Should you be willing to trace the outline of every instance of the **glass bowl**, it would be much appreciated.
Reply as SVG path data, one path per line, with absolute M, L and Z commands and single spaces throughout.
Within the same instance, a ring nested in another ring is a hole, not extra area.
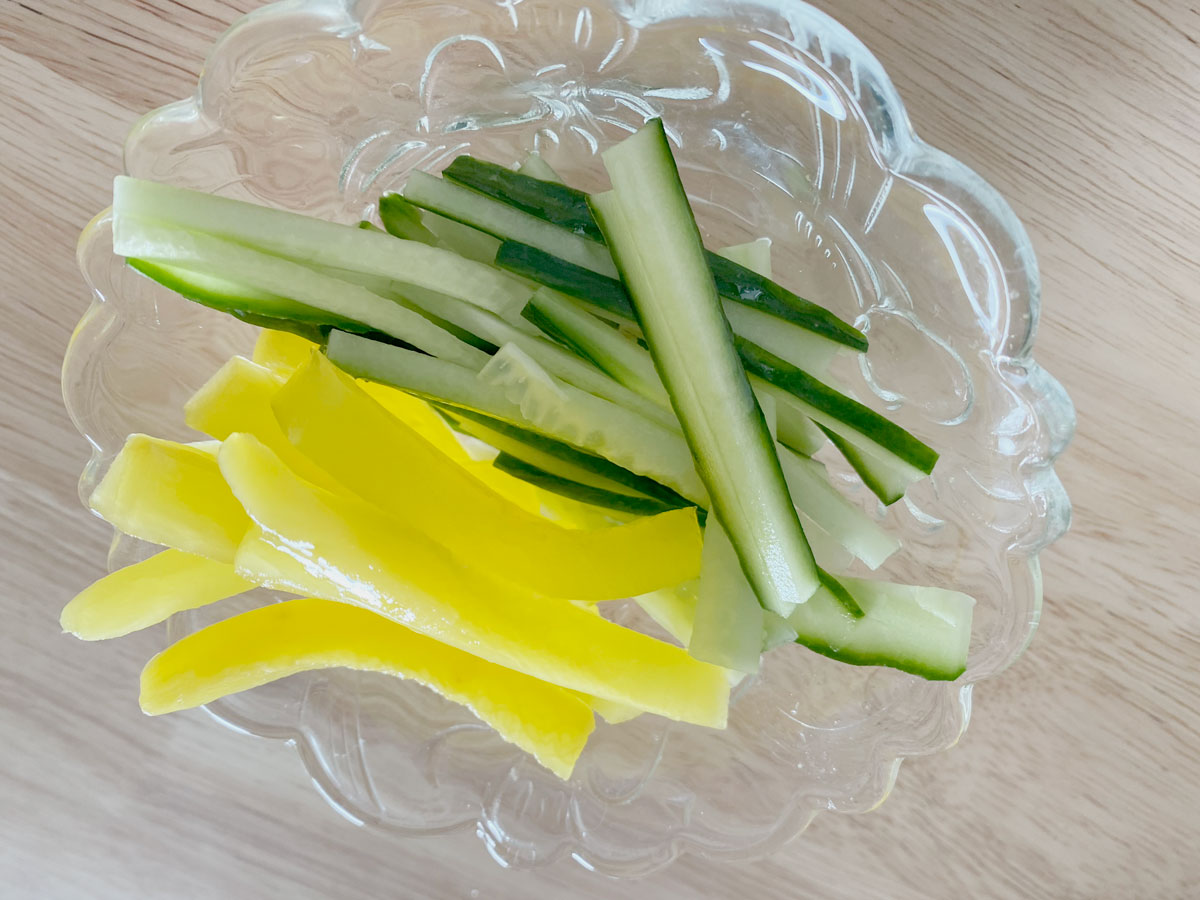
M 885 799 L 903 759 L 949 748 L 967 727 L 973 683 L 1000 673 L 1027 647 L 1042 603 L 1037 553 L 1067 529 L 1071 508 L 1052 467 L 1073 432 L 1073 407 L 1063 390 L 1032 358 L 1040 284 L 1031 243 L 1007 204 L 963 164 L 917 140 L 891 81 L 863 44 L 826 15 L 796 0 L 577 3 L 561 0 L 366 0 L 356 3 L 329 1 L 269 5 L 234 24 L 213 49 L 194 97 L 151 112 L 133 128 L 124 150 L 127 173 L 348 222 L 374 215 L 376 200 L 416 169 L 437 170 L 464 151 L 509 164 L 534 147 L 571 182 L 588 189 L 603 184 L 598 152 L 657 114 L 665 120 L 706 240 L 715 246 L 767 235 L 773 240 L 777 278 L 869 332 L 870 355 L 839 361 L 836 375 L 852 392 L 942 450 L 936 472 L 885 511 L 835 458 L 827 459 L 841 487 L 903 538 L 904 547 L 878 574 L 887 579 L 952 587 L 978 598 L 969 671 L 955 684 L 932 683 L 887 669 L 851 668 L 793 646 L 768 655 L 761 675 L 738 688 L 725 733 L 645 717 L 619 726 L 600 724 L 569 783 L 559 781 L 460 708 L 411 683 L 339 670 L 299 676 L 209 705 L 209 712 L 235 729 L 294 743 L 319 790 L 349 819 L 409 836 L 473 827 L 498 861 L 532 867 L 569 854 L 584 865 L 612 875 L 645 873 L 689 851 L 722 858 L 764 854 L 800 833 L 818 810 L 865 811 Z M 110 221 L 101 215 L 80 241 L 80 265 L 94 295 L 64 362 L 64 394 L 74 421 L 95 449 L 80 486 L 85 497 L 130 431 L 194 440 L 182 420 L 182 403 L 227 357 L 251 349 L 254 329 L 176 297 L 127 269 L 112 254 Z M 169 640 L 272 596 L 258 591 L 170 621 Z M 154 548 L 117 538 L 109 565 L 127 564 Z M 636 627 L 647 627 L 630 607 L 616 604 L 610 614 Z

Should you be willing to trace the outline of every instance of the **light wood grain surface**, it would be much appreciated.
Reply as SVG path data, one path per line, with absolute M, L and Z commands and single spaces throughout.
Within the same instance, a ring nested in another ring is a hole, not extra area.
M 820 0 L 873 48 L 896 81 L 923 136 L 968 161 L 1009 198 L 1035 238 L 1046 283 L 1038 356 L 1066 385 L 1079 407 L 1079 434 L 1059 469 L 1076 506 L 1074 530 L 1044 556 L 1046 612 L 1029 655 L 1002 678 L 979 688 L 970 732 L 953 752 L 905 764 L 892 799 L 868 817 L 821 817 L 804 837 L 769 861 L 739 867 L 690 861 L 632 885 L 602 880 L 566 863 L 533 873 L 500 871 L 471 834 L 405 842 L 356 828 L 332 813 L 311 787 L 292 749 L 232 734 L 196 712 L 148 720 L 136 708 L 137 674 L 157 635 L 89 646 L 60 635 L 56 619 L 63 603 L 102 571 L 108 534 L 79 504 L 74 483 L 87 452 L 62 409 L 58 383 L 61 354 L 87 299 L 72 256 L 77 231 L 107 200 L 125 132 L 140 112 L 191 92 L 207 46 L 253 0 L 0 0 L 0 501 L 0 896 L 8 898 L 470 898 L 733 897 L 907 900 L 911 898 L 1188 898 L 1200 896 L 1200 605 L 1200 468 L 1200 297 L 1195 255 L 1200 248 L 1200 13 L 1188 0 Z

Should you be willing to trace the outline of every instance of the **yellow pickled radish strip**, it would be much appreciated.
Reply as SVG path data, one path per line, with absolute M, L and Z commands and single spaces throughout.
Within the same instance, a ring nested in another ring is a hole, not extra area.
M 285 376 L 305 362 L 318 347 L 315 343 L 292 333 L 263 328 L 258 336 L 252 356 L 253 362 L 279 372 Z
M 233 357 L 189 399 L 184 409 L 186 424 L 221 441 L 233 432 L 251 433 L 281 457 L 286 464 L 302 477 L 331 490 L 338 490 L 338 483 L 290 444 L 275 418 L 270 403 L 286 381 L 285 375 L 241 357 Z
M 473 478 L 409 428 L 391 416 L 323 357 L 314 356 L 276 396 L 273 407 L 281 425 L 297 448 L 353 492 L 428 535 L 469 564 L 535 592 L 564 598 L 599 601 L 641 594 L 695 578 L 699 573 L 701 536 L 694 508 L 674 510 L 621 525 L 587 530 L 568 529 L 524 511 Z
M 89 499 L 90 508 L 119 530 L 135 537 L 221 562 L 232 562 L 236 548 L 251 523 L 242 506 L 226 484 L 215 457 L 203 448 L 135 434 L 130 436 Z
M 589 706 L 608 723 L 616 725 L 632 720 L 642 714 L 642 710 L 623 704 L 619 704 L 600 698 L 592 697 L 588 699 Z
M 453 430 L 429 404 L 419 398 L 383 384 L 366 381 L 357 381 L 358 386 L 388 412 L 416 432 L 475 478 L 531 514 L 541 515 L 545 493 L 538 488 L 497 469 L 487 460 L 479 460 L 472 457 L 462 445 Z
M 464 705 L 508 741 L 533 755 L 538 761 L 564 780 L 569 777 L 595 723 L 589 707 L 568 691 L 437 642 L 364 609 L 342 603 L 299 598 L 239 614 L 189 635 L 152 658 L 142 672 L 140 703 L 146 713 L 155 715 L 198 706 L 302 671 L 338 667 L 377 672 L 417 681 L 452 701 Z
M 235 562 L 239 574 L 256 583 L 367 607 L 421 633 L 495 663 L 572 690 L 692 723 L 724 728 L 729 686 L 722 669 L 692 659 L 684 650 L 614 624 L 562 600 L 538 596 L 492 580 L 476 566 L 465 564 L 431 539 L 365 502 L 326 492 L 296 477 L 265 447 L 249 435 L 234 435 L 224 442 L 219 456 L 222 473 L 257 525 L 240 545 Z
M 544 501 L 555 513 L 559 512 L 554 496 L 495 468 L 488 462 L 473 459 L 463 447 L 448 424 L 423 400 L 391 387 L 374 382 L 360 381 L 359 386 L 388 411 L 419 433 L 474 476 L 528 512 L 541 515 Z M 265 329 L 260 334 L 254 350 L 253 361 L 286 377 L 309 360 L 315 350 L 319 350 L 316 344 L 289 333 Z
M 661 627 L 685 647 L 690 643 L 697 603 L 696 585 L 695 582 L 653 592 L 634 598 L 636 603 Z
M 122 568 L 96 581 L 70 601 L 61 613 L 60 624 L 64 630 L 84 640 L 100 640 L 119 637 L 164 621 L 175 613 L 208 605 L 251 589 L 255 586 L 235 574 L 231 563 L 222 563 L 173 549 L 166 549 L 143 561 Z

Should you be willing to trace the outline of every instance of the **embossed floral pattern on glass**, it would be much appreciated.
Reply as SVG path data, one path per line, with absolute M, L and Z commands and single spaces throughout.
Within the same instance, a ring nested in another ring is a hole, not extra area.
M 761 675 L 736 690 L 728 732 L 716 732 L 645 717 L 617 727 L 600 725 L 569 783 L 560 782 L 458 707 L 413 684 L 340 670 L 300 676 L 210 705 L 216 718 L 250 733 L 294 742 L 319 789 L 348 817 L 405 835 L 474 827 L 498 861 L 536 866 L 566 854 L 612 875 L 646 872 L 687 851 L 734 857 L 767 852 L 801 831 L 818 810 L 869 810 L 887 795 L 902 759 L 953 745 L 967 724 L 973 683 L 1002 671 L 1024 649 L 1038 620 L 1041 598 L 1037 553 L 1067 529 L 1070 507 L 1052 467 L 1074 428 L 1071 401 L 1030 356 L 1039 306 L 1037 269 L 1028 239 L 1006 204 L 962 164 L 916 140 L 894 87 L 866 48 L 832 20 L 800 1 L 563 3 L 556 0 L 274 3 L 240 21 L 217 43 L 194 98 L 152 112 L 131 131 L 124 156 L 128 173 L 349 222 L 372 214 L 380 193 L 401 187 L 413 169 L 436 171 L 463 151 L 510 164 L 535 147 L 571 182 L 588 189 L 604 184 L 598 153 L 655 115 L 664 117 L 705 237 L 714 246 L 766 235 L 772 238 L 777 278 L 867 330 L 872 346 L 865 360 L 840 359 L 834 374 L 857 396 L 920 435 L 944 453 L 935 475 L 884 511 L 833 455 L 826 459 L 842 488 L 904 538 L 904 549 L 881 569 L 880 577 L 957 588 L 978 598 L 969 672 L 956 684 L 933 684 L 894 671 L 846 667 L 796 647 L 769 654 Z M 68 409 L 96 450 L 80 486 L 85 495 L 130 431 L 193 439 L 182 420 L 182 403 L 228 355 L 250 349 L 254 330 L 160 290 L 112 257 L 109 221 L 101 216 L 80 241 L 80 264 L 95 295 L 63 365 Z M 258 591 L 171 621 L 170 639 L 272 596 Z M 125 539 L 115 542 L 110 564 L 124 564 L 153 549 Z M 616 604 L 609 613 L 639 628 L 648 625 L 632 607 Z

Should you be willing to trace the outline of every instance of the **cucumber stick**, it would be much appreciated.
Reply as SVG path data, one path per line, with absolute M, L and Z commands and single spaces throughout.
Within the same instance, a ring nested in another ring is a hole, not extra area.
M 463 185 L 422 172 L 415 172 L 410 175 L 402 196 L 411 203 L 500 239 L 517 237 L 573 264 L 610 277 L 616 277 L 616 270 L 607 249 L 600 243 L 540 219 L 518 208 L 505 204 Z
M 846 499 L 828 482 L 824 466 L 787 447 L 778 447 L 778 455 L 793 502 L 800 514 L 807 535 L 811 523 L 874 570 L 898 548 L 898 542 L 867 514 Z M 558 325 L 574 345 L 583 344 L 583 352 L 621 382 L 666 404 L 666 395 L 649 352 L 583 311 L 571 298 L 543 289 L 536 293 L 529 306 L 543 312 Z M 791 444 L 801 443 L 812 452 L 818 449 L 825 440 L 823 433 L 796 408 L 790 394 L 752 377 L 751 383 L 768 424 L 768 431 L 782 443 L 787 435 L 792 438 Z M 795 441 L 797 431 L 805 437 L 802 442 Z
M 669 405 L 669 398 L 655 369 L 653 359 L 647 350 L 624 334 L 598 321 L 579 300 L 543 287 L 537 291 L 522 315 L 593 362 L 618 382 L 665 407 Z M 768 396 L 776 406 L 779 439 L 788 446 L 810 457 L 823 446 L 826 440 L 824 433 L 808 417 L 798 402 L 785 391 L 755 376 L 750 376 L 750 384 L 761 404 Z
M 683 435 L 623 407 L 559 381 L 551 376 L 528 355 L 514 344 L 506 344 L 479 373 L 479 380 L 490 387 L 500 387 L 508 400 L 518 405 L 522 416 L 534 429 L 599 455 L 634 472 L 657 480 L 697 505 L 708 509 L 708 497 Z
M 603 242 L 603 237 L 588 207 L 586 194 L 557 181 L 540 179 L 466 156 L 459 156 L 442 172 L 443 178 L 457 183 L 493 198 L 500 197 L 510 206 L 596 242 Z
M 764 610 L 743 573 L 737 553 L 716 517 L 710 516 L 705 526 L 700 579 L 693 629 L 687 649 L 694 658 L 747 674 L 758 672 L 764 640 Z
M 561 177 L 539 153 L 531 150 L 525 157 L 516 170 L 521 174 L 547 182 L 563 183 Z
M 797 607 L 787 619 L 798 635 L 798 642 L 824 655 L 850 664 L 888 666 L 932 680 L 954 680 L 966 670 L 974 600 L 965 594 L 938 588 L 913 586 L 838 576 L 837 580 L 866 613 L 858 620 L 848 614 L 830 590 L 823 585 L 807 603 Z
M 539 288 L 522 315 L 542 327 L 552 329 L 554 334 L 582 355 L 591 360 L 616 381 L 664 408 L 669 408 L 669 398 L 656 371 L 651 355 L 633 340 L 597 319 L 582 304 L 570 297 L 546 288 Z
M 772 278 L 771 243 L 770 238 L 762 237 L 745 243 L 729 246 L 717 251 L 717 255 L 736 263 L 748 269 L 757 274 L 768 278 Z
M 799 367 L 816 372 L 824 372 L 837 352 L 836 344 L 810 331 L 743 303 L 724 300 L 724 310 L 734 332 Z M 738 264 L 758 275 L 771 278 L 771 240 L 766 237 L 722 249 L 716 253 L 725 259 Z
M 395 237 L 407 240 L 412 240 L 432 246 L 437 246 L 439 242 L 438 236 L 424 224 L 421 209 L 405 201 L 399 194 L 389 194 L 381 198 L 379 205 L 380 218 L 386 231 Z
M 652 479 L 637 475 L 603 458 L 526 428 L 461 408 L 438 408 L 442 415 L 456 431 L 489 445 L 504 455 L 545 472 L 550 476 L 634 499 L 651 499 L 668 509 L 692 505 L 679 495 Z
M 722 307 L 735 334 L 768 350 L 788 362 L 809 371 L 823 371 L 828 368 L 838 351 L 839 345 L 811 331 L 756 308 L 737 302 L 725 300 Z
M 778 440 L 788 447 L 807 456 L 813 456 L 826 442 L 825 433 L 809 419 L 804 407 L 786 391 L 753 374 L 748 374 L 748 379 L 756 395 L 761 399 L 769 396 L 775 403 L 778 422 Z
M 777 452 L 795 506 L 809 517 L 827 534 L 872 569 L 876 569 L 900 548 L 899 541 L 865 512 L 845 498 L 829 481 L 825 468 L 821 463 L 798 454 L 782 446 Z
M 592 208 L 633 299 L 642 329 L 716 513 L 727 531 L 747 577 L 763 607 L 785 616 L 814 593 L 819 585 L 816 564 L 791 501 L 770 433 L 739 359 L 707 262 L 705 252 L 660 120 L 654 120 L 602 156 L 615 190 L 591 198 Z
M 823 425 L 817 425 L 848 462 L 866 486 L 886 505 L 891 505 L 903 497 L 909 485 L 920 478 L 910 467 L 898 465 L 882 456 L 871 452 L 864 446 L 854 443 Z
M 621 492 L 607 490 L 556 475 L 514 456 L 501 452 L 493 461 L 494 467 L 512 476 L 550 492 L 576 501 L 616 512 L 639 516 L 646 516 L 668 511 L 672 507 L 652 498 L 636 496 Z
M 666 427 L 678 431 L 679 426 L 671 412 L 641 396 L 576 355 L 543 338 L 524 334 L 522 330 L 491 313 L 452 297 L 427 295 L 419 304 L 431 314 L 498 347 L 511 342 L 531 357 L 549 373 L 578 388 L 621 405 Z
M 114 251 L 126 257 L 145 258 L 149 255 L 139 251 L 137 234 L 130 235 L 125 226 L 132 219 L 157 222 L 193 232 L 202 232 L 309 265 L 327 265 L 378 275 L 448 293 L 470 302 L 488 302 L 503 305 L 515 316 L 532 294 L 524 285 L 489 266 L 463 258 L 450 251 L 352 226 L 341 225 L 298 214 L 120 175 L 114 181 Z
M 558 245 L 570 237 L 588 239 L 597 237 L 586 193 L 558 184 L 552 184 L 468 157 L 459 157 L 445 172 L 465 188 L 524 215 L 559 227 Z M 719 294 L 724 298 L 753 307 L 798 325 L 837 344 L 864 351 L 868 348 L 865 335 L 827 310 L 792 293 L 763 274 L 711 251 L 705 251 L 706 260 L 713 273 Z M 558 253 L 544 230 L 533 227 L 523 218 L 521 227 L 492 231 L 498 237 L 530 244 L 543 251 L 611 278 L 612 273 L 599 266 L 580 262 Z
M 130 267 L 189 300 L 214 309 L 240 317 L 248 314 L 264 318 L 323 326 L 329 326 L 352 331 L 364 331 L 363 324 L 296 301 L 270 291 L 259 290 L 227 278 L 142 259 L 127 259 Z
M 599 274 L 589 269 L 570 263 L 551 253 L 517 240 L 507 239 L 498 248 L 494 259 L 495 265 L 502 269 L 583 301 L 621 322 L 636 326 L 636 317 L 626 289 L 618 278 Z
M 936 451 L 899 426 L 860 403 L 826 385 L 811 375 L 739 336 L 736 340 L 742 362 L 747 371 L 788 392 L 800 407 L 814 422 L 859 447 L 868 449 L 872 455 L 878 455 L 915 480 L 922 478 L 931 472 L 938 458 Z
M 209 234 L 188 232 L 175 227 L 124 216 L 121 221 L 122 240 L 116 249 L 118 253 L 149 261 L 221 276 L 258 290 L 277 293 L 301 304 L 364 325 L 412 345 L 427 353 L 457 364 L 476 368 L 486 362 L 487 355 L 464 342 L 418 313 L 363 287 L 342 281 L 295 262 L 255 250 Z M 354 228 L 354 233 L 368 233 Z

